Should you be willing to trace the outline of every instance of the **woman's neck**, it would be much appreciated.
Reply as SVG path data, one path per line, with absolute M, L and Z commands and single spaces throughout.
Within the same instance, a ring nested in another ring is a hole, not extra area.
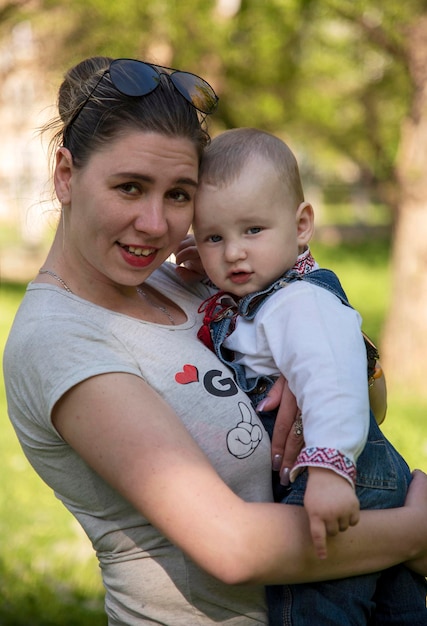
M 49 283 L 61 288 L 70 293 L 101 307 L 132 317 L 146 321 L 164 325 L 177 325 L 185 322 L 187 317 L 183 310 L 160 292 L 144 283 L 136 286 L 121 285 L 110 281 L 107 277 L 100 275 L 95 277 L 92 273 L 85 271 L 76 263 L 72 259 L 68 259 L 58 233 L 44 263 L 33 283 Z

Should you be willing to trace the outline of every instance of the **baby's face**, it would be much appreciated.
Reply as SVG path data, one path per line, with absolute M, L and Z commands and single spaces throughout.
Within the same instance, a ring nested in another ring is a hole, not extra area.
M 248 161 L 237 178 L 225 186 L 218 186 L 201 182 L 196 195 L 195 206 L 194 231 L 198 248 L 205 270 L 215 285 L 240 297 L 261 290 L 295 264 L 299 251 L 297 216 L 297 208 L 287 196 L 285 187 L 271 163 L 259 156 Z

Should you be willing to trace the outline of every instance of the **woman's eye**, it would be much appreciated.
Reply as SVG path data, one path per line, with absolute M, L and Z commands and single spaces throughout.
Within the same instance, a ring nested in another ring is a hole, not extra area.
M 123 183 L 119 185 L 119 188 L 127 194 L 132 195 L 136 195 L 140 193 L 140 187 L 135 183 L 130 182 L 128 183 Z
M 258 227 L 253 227 L 249 228 L 247 232 L 250 234 L 256 234 L 262 231 L 262 227 L 256 226 Z
M 189 193 L 183 190 L 179 189 L 175 190 L 174 190 L 169 193 L 169 197 L 173 200 L 179 203 L 191 201 L 191 197 Z

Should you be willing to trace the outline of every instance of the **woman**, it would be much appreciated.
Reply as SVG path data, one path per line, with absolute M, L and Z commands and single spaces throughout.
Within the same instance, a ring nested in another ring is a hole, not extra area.
M 41 272 L 30 285 L 15 320 L 5 351 L 5 376 L 10 417 L 29 461 L 85 529 L 97 552 L 106 589 L 106 609 L 110 626 L 155 623 L 177 625 L 226 623 L 230 625 L 266 624 L 263 584 L 327 579 L 383 569 L 412 559 L 412 568 L 427 574 L 427 478 L 421 473 L 414 479 L 407 505 L 399 510 L 362 513 L 360 525 L 330 540 L 327 561 L 316 560 L 303 509 L 271 503 L 269 443 L 248 401 L 215 356 L 197 340 L 199 299 L 208 295 L 202 285 L 190 289 L 165 262 L 186 234 L 192 218 L 200 156 L 208 138 L 198 120 L 198 111 L 205 115 L 213 111 L 217 100 L 209 85 L 195 76 L 135 61 L 94 58 L 83 62 L 68 72 L 59 92 L 60 127 L 58 132 L 54 184 L 62 209 L 56 236 Z

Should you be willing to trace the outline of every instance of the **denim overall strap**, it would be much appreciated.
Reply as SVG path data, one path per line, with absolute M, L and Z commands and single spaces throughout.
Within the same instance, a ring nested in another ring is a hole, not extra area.
M 235 376 L 236 382 L 241 389 L 247 393 L 261 390 L 264 392 L 270 388 L 274 382 L 274 378 L 259 376 L 255 378 L 247 379 L 245 373 L 244 366 L 233 361 L 233 354 L 223 346 L 223 342 L 233 329 L 233 321 L 231 312 L 220 319 L 214 320 L 210 322 L 210 334 L 214 352 L 220 360 L 232 370 Z
M 332 293 L 341 301 L 343 305 L 353 308 L 349 302 L 346 294 L 337 276 L 332 270 L 320 268 L 306 273 L 302 274 L 292 269 L 288 271 L 280 278 L 263 291 L 245 296 L 240 300 L 238 308 L 239 314 L 250 320 L 254 318 L 260 307 L 267 301 L 268 297 L 287 284 L 300 280 L 309 282 L 325 289 Z M 375 371 L 376 362 L 379 358 L 378 350 L 366 334 L 362 332 L 365 344 L 367 356 L 367 370 L 368 380 L 371 381 Z
M 269 297 L 288 284 L 299 280 L 306 281 L 328 290 L 333 294 L 346 306 L 353 308 L 349 302 L 338 278 L 334 272 L 323 268 L 319 268 L 303 274 L 291 269 L 264 290 L 242 297 L 238 304 L 237 312 L 248 320 L 252 320 L 256 314 Z M 210 333 L 215 353 L 220 359 L 224 363 L 234 371 L 237 383 L 247 394 L 266 384 L 270 387 L 274 378 L 260 376 L 252 379 L 246 379 L 243 366 L 233 362 L 233 356 L 221 345 L 233 329 L 234 318 L 236 311 L 229 309 L 219 317 L 221 318 L 210 321 Z M 374 372 L 376 361 L 379 357 L 377 349 L 363 333 L 367 354 L 367 364 L 368 380 L 372 377 Z
M 329 290 L 340 299 L 342 303 L 352 308 L 337 276 L 331 270 L 323 269 L 318 269 L 299 277 L 301 278 L 325 288 Z M 365 333 L 362 331 L 364 341 L 367 355 L 367 371 L 370 384 L 373 382 L 373 378 L 375 371 L 376 363 L 379 358 L 379 353 L 377 348 Z
M 238 312 L 237 304 L 224 306 L 221 302 L 217 303 L 217 299 L 214 295 L 212 299 L 213 304 L 207 314 L 204 302 L 199 310 L 205 313 L 203 324 L 198 333 L 198 338 L 217 355 L 221 362 L 228 366 L 234 373 L 236 382 L 241 389 L 247 393 L 256 392 L 257 394 L 264 393 L 270 389 L 275 379 L 274 377 L 259 376 L 251 379 L 247 379 L 243 365 L 234 362 L 234 354 L 223 345 L 225 340 L 235 328 L 235 319 Z M 218 295 L 220 300 L 223 295 L 227 296 L 226 292 L 220 292 Z M 231 295 L 229 301 L 232 301 Z
M 343 304 L 352 308 L 349 302 L 345 292 L 336 274 L 332 271 L 327 269 L 320 268 L 303 275 L 292 276 L 292 280 L 302 279 L 324 288 L 332 293 L 341 300 Z
M 341 300 L 342 303 L 351 307 L 349 303 L 346 295 L 336 274 L 330 270 L 324 269 L 319 269 L 313 270 L 306 274 L 302 274 L 292 269 L 288 271 L 265 290 L 245 296 L 240 300 L 238 307 L 239 314 L 249 320 L 253 319 L 261 306 L 265 303 L 267 299 L 279 289 L 284 287 L 288 284 L 298 280 L 307 281 L 328 290 Z
M 293 269 L 291 269 L 264 290 L 250 294 L 241 298 L 235 310 L 231 307 L 221 311 L 219 315 L 212 317 L 209 323 L 211 343 L 216 354 L 221 361 L 233 370 L 238 386 L 247 393 L 258 393 L 259 389 L 269 389 L 274 381 L 274 377 L 259 376 L 255 378 L 246 379 L 244 368 L 241 364 L 234 363 L 232 354 L 223 346 L 223 342 L 234 328 L 234 320 L 236 313 L 249 320 L 253 319 L 260 308 L 267 301 L 269 297 L 288 284 L 297 280 L 308 280 L 332 292 L 344 302 L 348 304 L 345 294 L 335 274 L 329 270 L 318 269 L 305 274 L 301 274 Z M 313 278 L 309 278 L 314 274 Z

